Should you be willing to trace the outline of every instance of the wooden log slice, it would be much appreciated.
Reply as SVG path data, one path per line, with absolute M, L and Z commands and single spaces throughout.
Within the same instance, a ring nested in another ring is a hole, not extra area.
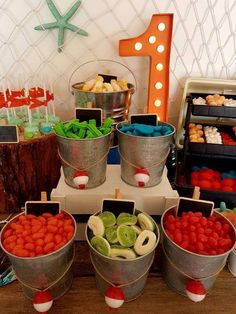
M 60 177 L 60 167 L 61 165 L 59 157 L 57 153 L 57 140 L 55 134 L 51 134 L 39 138 L 20 142 L 16 144 L 0 144 L 0 212 L 19 212 L 24 205 L 25 201 L 30 200 L 40 200 L 40 191 L 46 191 L 49 199 L 52 188 L 56 187 L 57 184 Z

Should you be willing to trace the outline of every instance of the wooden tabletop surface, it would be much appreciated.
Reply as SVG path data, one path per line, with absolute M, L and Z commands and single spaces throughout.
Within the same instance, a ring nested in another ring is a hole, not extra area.
M 161 275 L 159 267 L 159 249 L 149 275 L 144 293 L 137 299 L 131 302 L 125 303 L 118 311 L 119 314 L 152 314 L 156 313 L 161 314 L 205 314 L 236 314 L 236 278 L 231 275 L 227 268 L 222 271 L 217 279 L 213 289 L 209 295 L 200 303 L 194 303 L 185 297 L 177 294 L 168 288 Z M 73 266 L 74 278 L 71 289 L 62 297 L 54 302 L 49 314 L 81 314 L 92 314 L 109 313 L 103 297 L 97 289 L 95 284 L 94 273 L 89 257 L 87 243 L 82 241 L 75 242 L 76 254 Z M 37 313 L 33 308 L 32 302 L 25 297 L 19 283 L 16 281 L 6 286 L 0 288 L 0 313 L 4 314 L 13 313 L 17 314 L 26 313 Z

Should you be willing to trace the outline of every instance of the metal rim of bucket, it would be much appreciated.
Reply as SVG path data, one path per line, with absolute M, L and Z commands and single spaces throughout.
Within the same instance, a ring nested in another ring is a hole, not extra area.
M 233 272 L 228 263 L 228 268 L 231 274 L 235 277 L 236 277 L 236 273 Z
M 57 250 L 48 254 L 43 255 L 34 257 L 19 257 L 21 256 L 14 255 L 5 249 L 2 243 L 2 238 L 4 231 L 9 225 L 10 223 L 19 217 L 20 216 L 25 214 L 23 213 L 21 213 L 17 215 L 7 222 L 7 223 L 2 229 L 0 233 L 0 246 L 2 249 L 6 254 L 18 259 L 25 260 L 35 260 L 41 258 L 47 258 L 47 257 L 52 255 L 55 253 L 57 253 L 64 248 L 69 244 L 74 241 L 75 235 L 76 235 L 77 227 L 76 222 L 74 218 L 71 214 L 64 210 L 60 212 L 64 212 L 69 215 L 72 219 L 74 223 L 74 227 L 75 227 L 73 236 L 65 245 L 61 247 Z
M 129 93 L 134 94 L 135 90 L 135 86 L 131 83 L 127 83 L 128 87 L 128 89 L 126 90 L 115 91 L 109 92 L 100 92 L 88 91 L 84 91 L 81 89 L 74 87 L 77 85 L 81 85 L 86 83 L 84 82 L 80 82 L 76 83 L 72 85 L 73 91 L 77 92 L 90 93 L 97 95 L 95 94 L 103 94 L 107 95 L 117 93 L 131 92 Z
M 236 243 L 236 231 L 234 225 L 223 215 L 217 211 L 213 209 L 213 213 L 215 213 L 220 216 L 228 222 L 231 226 L 233 230 L 235 237 L 235 242 L 231 249 L 221 254 L 211 255 L 204 255 L 189 251 L 185 249 L 184 249 L 175 242 L 169 237 L 165 231 L 164 224 L 163 225 L 164 219 L 165 214 L 172 209 L 176 208 L 176 206 L 173 206 L 165 210 L 161 217 L 161 227 L 162 231 L 171 243 L 175 245 L 182 251 L 186 253 L 202 257 L 216 258 L 214 257 L 219 256 L 223 256 L 230 253 L 230 252 L 234 251 Z
M 86 240 L 89 245 L 90 249 L 100 256 L 106 259 L 114 261 L 118 261 L 127 262 L 139 260 L 154 252 L 156 248 L 159 243 L 160 239 L 160 232 L 158 227 L 153 218 L 152 220 L 155 225 L 157 232 L 156 236 L 157 236 L 156 244 L 155 245 L 153 249 L 149 252 L 144 255 L 139 256 L 133 259 L 121 259 L 113 258 L 104 255 L 99 252 L 94 248 L 92 246 L 89 239 L 88 238 L 88 225 L 86 222 L 85 234 Z M 101 213 L 101 210 L 93 214 L 96 215 L 96 216 Z M 139 210 L 138 209 L 139 213 L 145 213 Z
M 236 272 L 234 272 L 231 268 L 231 266 L 230 259 L 233 258 L 233 260 L 232 264 L 236 264 L 236 246 L 234 249 L 230 254 L 231 255 L 232 253 L 233 257 L 229 256 L 228 262 L 228 266 L 227 264 L 229 270 L 232 275 L 236 277 Z M 236 267 L 235 265 L 234 267 Z
M 119 127 L 120 128 L 122 124 L 129 125 L 130 125 L 130 123 L 126 121 L 123 121 L 116 124 L 116 130 L 121 134 L 125 134 L 127 136 L 139 138 L 144 139 L 150 139 L 163 138 L 174 135 L 176 131 L 176 129 L 172 124 L 164 122 L 160 122 L 161 125 L 168 125 L 172 127 L 173 128 L 173 132 L 166 135 L 159 136 L 155 137 L 147 136 L 141 136 L 129 134 L 126 133 L 121 131 L 120 131 Z M 158 123 L 157 126 L 159 125 Z

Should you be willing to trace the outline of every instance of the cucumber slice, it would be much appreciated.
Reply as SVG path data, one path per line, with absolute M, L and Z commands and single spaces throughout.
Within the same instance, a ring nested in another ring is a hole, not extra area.
M 92 230 L 94 235 L 97 236 L 103 236 L 105 231 L 105 229 L 104 224 L 102 220 L 99 216 L 95 216 L 93 215 L 89 217 L 88 223 L 88 227 Z
M 104 224 L 105 228 L 108 227 L 110 227 L 116 224 L 116 219 L 115 215 L 111 212 L 107 211 L 105 211 L 100 214 L 97 216 L 101 218 Z
M 111 248 L 110 255 L 110 257 L 114 258 L 127 259 L 132 259 L 136 258 L 136 254 L 135 253 L 132 249 L 128 248 Z
M 136 234 L 134 230 L 129 226 L 124 225 L 120 225 L 117 229 L 117 237 L 120 244 L 125 247 L 132 247 L 134 244 L 136 240 Z
M 91 245 L 100 253 L 106 256 L 109 256 L 111 251 L 111 249 L 110 245 L 106 239 L 101 236 L 94 236 L 91 240 Z
M 106 238 L 109 242 L 109 243 L 113 244 L 118 242 L 117 234 L 117 230 L 118 226 L 116 225 L 114 226 L 112 226 L 105 229 L 105 234 Z
M 151 217 L 147 214 L 145 213 L 141 213 L 139 214 L 138 215 L 138 222 L 142 230 L 147 230 L 154 231 L 155 226 L 153 221 Z
M 155 233 L 149 230 L 143 230 L 139 236 L 137 238 L 135 242 L 134 247 L 135 252 L 139 255 L 144 255 L 152 251 L 156 244 L 156 237 Z
M 117 218 L 117 225 L 135 225 L 137 222 L 137 217 L 138 216 L 127 213 L 121 213 Z

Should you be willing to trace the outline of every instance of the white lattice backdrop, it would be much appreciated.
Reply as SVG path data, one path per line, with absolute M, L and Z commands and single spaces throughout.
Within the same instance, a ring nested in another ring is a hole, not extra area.
M 178 116 L 183 85 L 186 77 L 191 76 L 197 76 L 231 78 L 235 77 L 236 47 L 235 31 L 236 27 L 236 1 L 232 0 L 139 0 L 83 0 L 79 9 L 70 21 L 75 25 L 84 29 L 89 33 L 89 37 L 83 37 L 68 31 L 66 33 L 63 53 L 57 53 L 57 31 L 35 31 L 34 26 L 47 22 L 52 22 L 54 19 L 48 8 L 45 0 L 0 0 L 0 74 L 11 82 L 12 89 L 18 78 L 24 79 L 46 78 L 53 82 L 56 99 L 56 111 L 65 118 L 69 118 L 73 114 L 74 100 L 68 89 L 68 83 L 72 73 L 80 65 L 89 60 L 108 59 L 119 61 L 128 66 L 134 73 L 138 82 L 138 89 L 133 98 L 134 109 L 141 111 L 146 101 L 148 70 L 148 58 L 140 58 L 132 57 L 122 58 L 118 56 L 118 39 L 133 37 L 143 33 L 148 25 L 152 14 L 160 12 L 174 13 L 174 21 L 170 76 L 170 91 L 169 114 L 170 121 L 176 123 Z M 73 5 L 74 0 L 53 0 L 63 14 Z M 78 71 L 76 79 L 87 74 Z

